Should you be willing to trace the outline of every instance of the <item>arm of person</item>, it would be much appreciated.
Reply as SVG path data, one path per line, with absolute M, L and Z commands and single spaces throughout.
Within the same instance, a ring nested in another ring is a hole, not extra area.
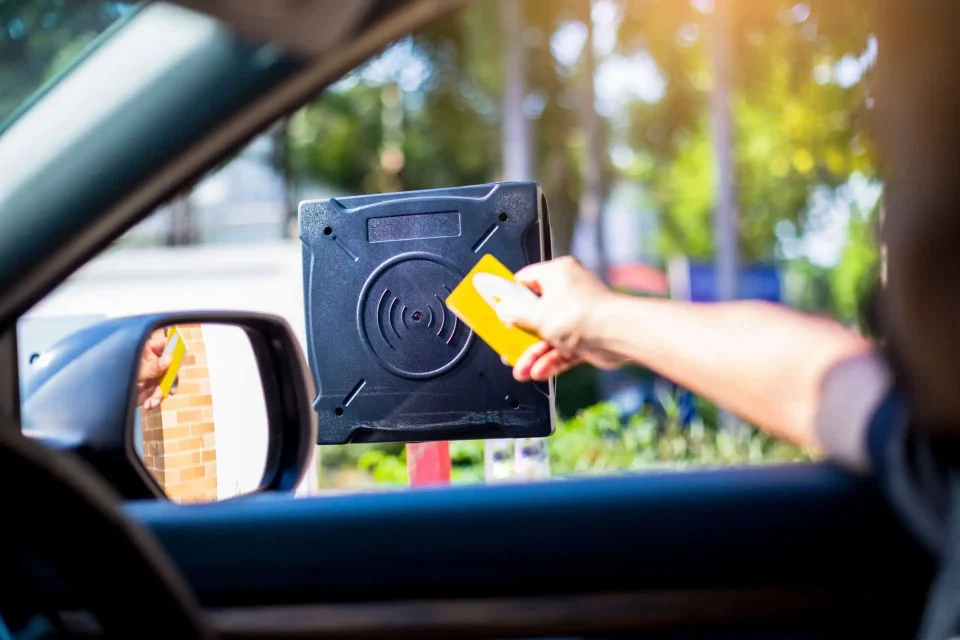
M 506 308 L 501 316 L 507 321 L 535 332 L 544 340 L 519 359 L 513 373 L 518 380 L 547 379 L 584 360 L 608 369 L 629 359 L 646 367 L 729 410 L 761 428 L 808 448 L 819 449 L 858 470 L 867 469 L 865 435 L 869 420 L 890 385 L 890 373 L 868 341 L 833 321 L 808 316 L 777 305 L 755 301 L 703 304 L 625 296 L 611 292 L 574 260 L 564 259 L 528 267 L 515 276 L 541 296 L 524 308 Z

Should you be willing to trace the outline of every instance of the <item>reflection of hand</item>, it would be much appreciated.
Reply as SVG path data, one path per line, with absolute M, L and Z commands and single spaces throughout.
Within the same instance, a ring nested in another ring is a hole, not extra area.
M 514 376 L 519 380 L 547 380 L 583 362 L 609 369 L 621 366 L 625 359 L 600 347 L 598 329 L 606 303 L 614 299 L 615 295 L 592 274 L 573 258 L 560 258 L 552 261 L 534 264 L 518 272 L 514 278 L 540 295 L 538 300 L 527 303 L 507 303 L 500 306 L 498 312 L 503 321 L 536 333 L 542 340 L 527 350 L 519 359 L 514 368 Z
M 147 410 L 158 407 L 163 398 L 159 384 L 161 379 L 166 372 L 170 363 L 168 358 L 162 356 L 168 340 L 165 336 L 148 339 L 142 351 L 137 383 L 137 404 Z

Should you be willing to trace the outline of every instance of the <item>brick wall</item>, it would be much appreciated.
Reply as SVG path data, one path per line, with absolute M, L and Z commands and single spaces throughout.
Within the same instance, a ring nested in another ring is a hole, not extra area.
M 180 325 L 179 330 L 188 348 L 179 372 L 179 381 L 174 393 L 162 402 L 159 408 L 141 412 L 144 465 L 172 500 L 183 503 L 212 501 L 217 499 L 217 473 L 213 407 L 205 350 L 200 325 Z

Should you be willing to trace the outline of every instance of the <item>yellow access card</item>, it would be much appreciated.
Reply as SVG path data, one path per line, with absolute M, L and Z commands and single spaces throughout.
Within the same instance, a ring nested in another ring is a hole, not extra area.
M 496 305 L 507 298 L 522 301 L 526 297 L 537 297 L 527 287 L 515 282 L 513 274 L 491 254 L 483 256 L 468 274 L 446 299 L 446 306 L 499 354 L 513 367 L 520 355 L 540 339 L 536 336 L 517 327 L 509 327 L 501 321 L 496 312 Z
M 167 336 L 168 340 L 162 356 L 170 358 L 170 364 L 159 384 L 164 399 L 168 397 L 178 376 L 179 370 L 186 352 L 186 345 L 179 331 L 178 327 L 173 326 Z

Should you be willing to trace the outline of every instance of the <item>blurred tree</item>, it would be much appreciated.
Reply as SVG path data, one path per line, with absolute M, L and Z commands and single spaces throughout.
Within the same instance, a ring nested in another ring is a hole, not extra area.
M 271 139 L 271 153 L 270 162 L 283 182 L 284 231 L 285 237 L 296 238 L 298 234 L 298 219 L 297 180 L 291 166 L 292 154 L 289 149 L 290 137 L 289 131 L 290 123 L 290 117 L 283 117 L 269 132 Z
M 526 28 L 525 40 L 528 44 L 528 77 L 530 109 L 535 120 L 534 133 L 536 176 L 548 198 L 554 241 L 554 254 L 561 255 L 569 254 L 581 200 L 582 188 L 584 143 L 580 134 L 581 114 L 578 108 L 580 98 L 577 83 L 576 60 L 570 67 L 558 60 L 553 49 L 554 38 L 561 27 L 571 24 L 583 24 L 589 2 L 585 0 L 523 0 Z
M 503 178 L 502 139 L 494 134 L 502 124 L 501 96 L 504 90 L 504 52 L 523 49 L 526 55 L 526 90 L 518 101 L 531 127 L 533 172 L 548 195 L 557 253 L 568 252 L 581 195 L 582 149 L 581 123 L 575 69 L 562 66 L 551 52 L 551 40 L 561 24 L 580 21 L 589 13 L 590 0 L 523 0 L 520 4 L 520 45 L 504 46 L 498 2 L 475 2 L 450 18 L 438 22 L 393 47 L 386 54 L 368 63 L 295 114 L 290 123 L 291 170 L 298 179 L 318 181 L 340 190 L 352 192 L 380 190 L 379 150 L 385 133 L 381 122 L 380 87 L 387 82 L 399 84 L 403 94 L 403 167 L 398 176 L 399 189 L 420 189 L 480 183 Z
M 306 180 L 320 181 L 333 187 L 348 190 L 360 190 L 368 181 L 368 177 L 375 168 L 381 136 L 380 93 L 378 88 L 358 80 L 351 86 L 329 90 L 319 99 L 302 108 L 292 116 L 288 130 L 291 168 L 293 174 Z
M 171 246 L 186 246 L 194 243 L 196 239 L 196 232 L 193 222 L 193 210 L 188 191 L 184 191 L 173 198 L 171 205 L 171 221 L 167 232 L 166 245 Z
M 831 270 L 816 264 L 804 258 L 788 261 L 783 267 L 783 277 L 788 282 L 785 302 L 797 309 L 806 313 L 828 317 L 837 317 L 836 306 L 832 297 L 830 280 Z
M 592 15 L 594 1 L 590 0 L 579 7 L 582 13 L 580 20 L 585 26 L 585 39 L 581 56 L 579 75 L 580 91 L 579 114 L 584 146 L 581 196 L 579 204 L 578 230 L 592 240 L 592 247 L 581 247 L 589 259 L 584 262 L 604 282 L 607 278 L 607 257 L 604 228 L 604 205 L 608 191 L 605 178 L 606 159 L 608 155 L 604 127 L 600 116 L 597 112 L 595 87 L 597 67 L 595 50 L 594 23 Z
M 875 165 L 862 122 L 869 87 L 858 79 L 870 57 L 871 7 L 847 3 L 738 0 L 731 17 L 733 59 L 731 104 L 741 252 L 745 261 L 775 257 L 775 225 L 786 218 L 804 230 L 808 194 L 816 184 L 836 187 L 856 170 L 874 176 Z M 397 178 L 400 188 L 416 189 L 482 182 L 502 177 L 501 137 L 490 134 L 501 125 L 500 97 L 504 87 L 503 46 L 497 3 L 478 2 L 420 32 L 318 98 L 290 122 L 292 170 L 298 177 L 319 180 L 346 191 L 377 191 L 382 139 L 380 84 L 397 82 L 403 91 L 403 167 Z M 711 258 L 714 245 L 710 222 L 715 204 L 716 163 L 710 145 L 707 103 L 713 80 L 707 36 L 713 9 L 710 0 L 664 3 L 657 0 L 619 0 L 622 15 L 616 48 L 619 55 L 650 54 L 666 84 L 660 100 L 631 103 L 624 133 L 634 152 L 634 161 L 624 174 L 648 185 L 663 212 L 662 243 L 665 253 L 684 252 L 698 258 Z M 525 115 L 532 123 L 535 173 L 548 195 L 559 252 L 568 250 L 577 210 L 587 211 L 584 187 L 598 184 L 594 168 L 602 164 L 599 183 L 610 183 L 605 142 L 587 144 L 590 120 L 581 107 L 591 102 L 583 89 L 583 68 L 591 66 L 585 43 L 576 60 L 559 62 L 551 45 L 561 27 L 589 23 L 590 0 L 523 0 L 523 42 L 527 54 Z M 384 72 L 384 59 L 397 55 L 402 62 Z M 600 118 L 600 140 L 612 122 Z
M 397 175 L 397 188 L 408 189 L 432 188 L 490 181 L 499 165 L 500 144 L 490 133 L 497 125 L 496 98 L 500 76 L 498 51 L 488 38 L 470 38 L 470 32 L 497 33 L 495 3 L 475 3 L 463 12 L 438 23 L 393 47 L 389 52 L 365 65 L 296 113 L 290 125 L 292 170 L 296 176 L 352 192 L 375 192 L 380 190 L 382 168 L 380 153 L 386 132 L 383 121 L 383 85 L 394 84 L 400 88 L 403 115 L 402 166 Z
M 848 228 L 847 241 L 840 261 L 829 273 L 830 294 L 834 303 L 835 316 L 845 322 L 851 323 L 863 331 L 867 329 L 866 306 L 871 289 L 880 282 L 880 254 L 875 238 L 875 230 L 880 208 L 879 204 L 866 214 L 855 210 L 851 212 Z
M 868 103 L 869 87 L 859 79 L 871 59 L 871 5 L 820 1 L 804 3 L 791 0 L 739 0 L 733 9 L 733 99 L 734 179 L 738 189 L 740 253 L 745 260 L 772 259 L 776 245 L 775 226 L 780 220 L 791 220 L 804 228 L 807 197 L 814 185 L 838 186 L 856 170 L 872 177 L 877 172 L 862 117 Z M 708 143 L 709 121 L 703 117 L 712 83 L 709 50 L 704 37 L 714 2 L 662 3 L 655 0 L 629 0 L 618 43 L 625 55 L 642 49 L 652 55 L 667 83 L 663 98 L 655 104 L 637 102 L 632 105 L 628 136 L 639 154 L 628 174 L 649 184 L 663 209 L 663 251 L 682 252 L 698 258 L 711 258 L 714 245 L 710 222 L 715 201 L 713 196 L 716 168 Z

